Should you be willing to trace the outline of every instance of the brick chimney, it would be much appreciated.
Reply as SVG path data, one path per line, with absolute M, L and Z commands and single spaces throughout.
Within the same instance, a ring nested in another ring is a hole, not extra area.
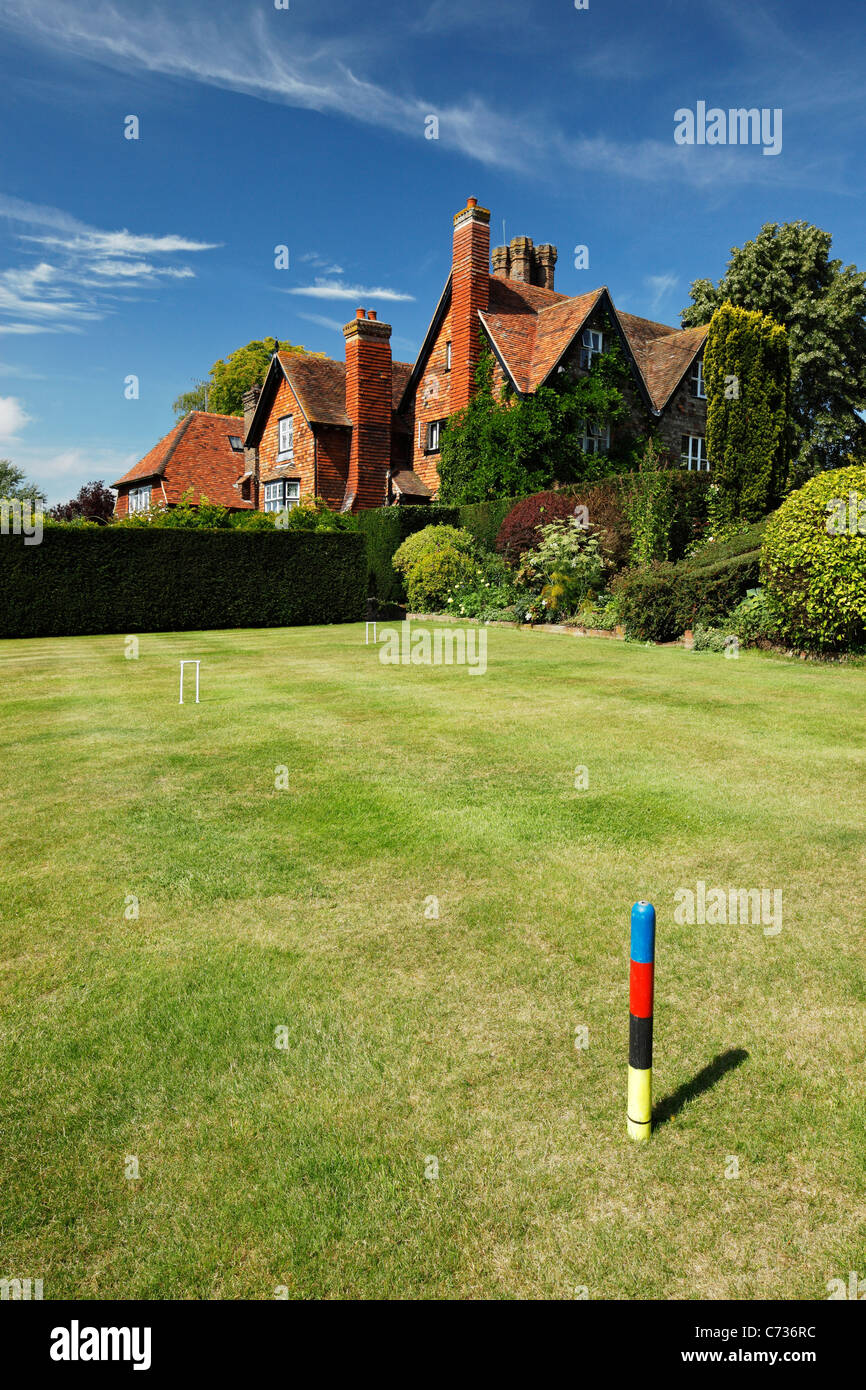
M 534 260 L 534 249 L 532 239 L 525 237 L 514 237 L 510 244 L 510 278 L 531 285 Z
M 343 328 L 346 345 L 346 411 L 352 422 L 352 431 L 345 508 L 354 511 L 362 508 L 383 506 L 386 500 L 387 478 L 391 460 L 392 394 L 391 326 L 378 321 L 375 311 L 358 308 L 355 318 Z
M 494 248 L 492 255 L 494 276 L 506 278 L 554 290 L 554 269 L 558 257 L 557 248 L 549 243 L 535 247 L 531 238 L 515 237 L 510 244 Z
M 554 290 L 554 271 L 558 256 L 557 248 L 550 244 L 543 244 L 535 247 L 534 258 L 534 268 L 533 283 L 550 290 Z
M 478 313 L 487 311 L 489 299 L 490 253 L 489 210 L 478 207 L 476 198 L 469 198 L 466 207 L 454 216 L 451 325 L 452 355 L 450 396 L 450 411 L 456 411 L 468 403 L 475 390 L 474 377 L 480 354 Z
M 499 278 L 509 278 L 510 268 L 510 249 L 506 244 L 493 249 L 492 253 L 493 275 Z
M 259 474 L 258 453 L 258 447 L 244 447 L 244 472 L 252 474 L 249 498 L 257 508 L 258 505 Z M 262 388 L 260 384 L 255 384 L 243 395 L 244 429 L 244 436 L 245 440 L 249 431 Z

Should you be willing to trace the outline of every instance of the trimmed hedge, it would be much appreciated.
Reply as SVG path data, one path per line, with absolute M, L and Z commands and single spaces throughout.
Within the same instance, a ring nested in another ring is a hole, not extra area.
M 497 534 L 506 515 L 518 504 L 519 498 L 506 498 L 461 505 L 458 509 L 459 519 L 458 524 L 460 528 L 469 531 L 481 548 L 490 552 L 495 552 Z
M 673 641 L 685 631 L 698 625 L 709 626 L 722 622 L 738 605 L 750 589 L 758 586 L 760 566 L 760 550 L 753 550 L 712 563 L 698 566 L 691 562 L 672 563 L 664 562 L 649 567 L 624 571 L 613 580 L 611 587 L 619 619 L 624 625 L 628 635 L 644 641 Z
M 272 531 L 99 528 L 45 526 L 41 545 L 25 546 L 20 536 L 0 536 L 0 637 L 26 637 L 321 624 L 356 621 L 364 614 L 366 565 L 363 537 L 353 532 L 327 533 Z
M 384 603 L 405 604 L 406 592 L 400 576 L 394 571 L 391 561 L 394 554 L 408 536 L 429 525 L 442 524 L 459 525 L 457 507 L 417 505 L 409 505 L 365 510 L 357 513 L 355 518 L 366 543 L 367 564 L 366 593 Z

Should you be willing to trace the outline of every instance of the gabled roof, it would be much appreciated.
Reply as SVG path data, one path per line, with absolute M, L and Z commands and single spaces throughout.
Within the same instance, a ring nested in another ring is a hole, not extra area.
M 706 340 L 709 325 L 686 329 L 671 330 L 646 340 L 640 345 L 632 344 L 633 352 L 656 410 L 661 411 L 677 388 Z M 627 336 L 632 341 L 630 329 L 624 325 Z M 621 320 L 630 316 L 620 315 Z
M 134 483 L 160 479 L 166 502 L 178 503 L 184 491 L 192 487 L 194 502 L 203 494 L 215 504 L 236 508 L 250 508 L 253 504 L 242 499 L 235 485 L 244 467 L 243 453 L 233 450 L 229 437 L 243 438 L 244 423 L 242 418 L 198 411 L 193 411 L 186 416 L 113 486 L 126 487 Z
M 259 443 L 281 380 L 287 380 L 308 423 L 351 428 L 352 422 L 346 411 L 346 370 L 344 362 L 315 355 L 279 351 L 272 358 L 246 441 L 251 447 Z M 412 369 L 410 364 L 392 361 L 392 398 L 395 410 Z
M 649 407 L 658 413 L 664 408 L 706 339 L 707 327 L 683 330 L 617 311 L 605 286 L 579 296 L 570 296 L 500 276 L 489 276 L 489 307 L 479 315 L 498 359 L 520 395 L 531 394 L 548 379 L 597 305 L 604 299 L 620 329 L 626 347 L 634 362 L 639 387 Z M 420 379 L 436 335 L 450 303 L 451 281 L 449 277 L 402 396 L 402 409 Z
M 573 298 L 513 280 L 491 277 L 489 309 L 480 316 L 517 390 L 523 394 L 531 393 L 543 382 L 568 347 L 604 291 L 598 290 Z

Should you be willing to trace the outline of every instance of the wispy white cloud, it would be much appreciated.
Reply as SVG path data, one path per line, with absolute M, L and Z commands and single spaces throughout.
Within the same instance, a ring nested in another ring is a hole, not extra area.
M 191 278 L 194 273 L 187 265 L 156 264 L 152 257 L 196 253 L 212 249 L 216 245 L 176 235 L 135 234 L 126 229 L 106 231 L 90 227 L 60 210 L 0 194 L 0 219 L 6 219 L 22 247 L 37 246 L 52 259 L 0 271 L 0 333 L 15 334 L 82 331 L 82 324 L 105 317 L 111 301 L 128 288 L 156 288 L 166 281 Z
M 644 281 L 650 292 L 650 305 L 653 311 L 658 310 L 663 302 L 676 288 L 679 283 L 679 277 L 671 272 L 647 276 Z
M 15 364 L 0 362 L 0 378 L 11 378 L 23 380 L 46 380 L 45 375 L 34 371 L 27 367 Z
M 293 287 L 280 291 L 290 295 L 331 300 L 353 300 L 358 302 L 375 299 L 392 302 L 405 302 L 414 301 L 415 296 L 385 287 L 368 288 L 356 285 L 348 285 L 338 280 L 329 280 L 319 277 L 313 285 Z
M 302 263 L 310 265 L 312 269 L 319 270 L 325 275 L 342 275 L 344 272 L 342 266 L 331 262 L 328 258 L 323 256 L 317 252 L 307 252 L 300 256 L 299 260 Z
M 329 330 L 342 334 L 342 330 L 344 325 L 340 320 L 334 319 L 321 315 L 299 312 L 298 317 L 306 321 Z
M 477 94 L 457 105 L 439 103 L 432 96 L 405 95 L 395 84 L 375 82 L 358 73 L 367 58 L 361 49 L 352 54 L 346 33 L 305 33 L 303 16 L 296 16 L 284 39 L 274 25 L 274 10 L 253 11 L 242 26 L 230 10 L 215 11 L 212 6 L 194 7 L 181 14 L 157 3 L 123 7 L 111 0 L 63 0 L 0 0 L 0 23 L 32 43 L 104 62 L 126 73 L 134 69 L 180 78 L 278 103 L 336 115 L 422 141 L 428 115 L 439 117 L 439 139 L 452 149 L 485 166 L 556 179 L 582 171 L 615 174 L 647 183 L 664 178 L 697 186 L 730 186 L 751 182 L 800 180 L 804 167 L 750 158 L 751 151 L 692 150 L 673 144 L 673 105 L 669 131 L 658 139 L 618 139 L 602 134 L 575 139 L 543 113 L 491 105 Z M 428 8 L 426 21 L 432 28 L 455 20 L 450 6 L 434 5 Z

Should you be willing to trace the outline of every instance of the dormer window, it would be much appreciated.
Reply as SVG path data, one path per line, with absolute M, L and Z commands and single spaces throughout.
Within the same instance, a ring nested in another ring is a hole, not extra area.
M 698 399 L 706 399 L 706 394 L 703 373 L 703 360 L 700 356 L 693 365 L 690 377 L 690 387 L 691 395 Z
M 589 369 L 595 356 L 602 354 L 603 350 L 603 332 L 586 328 L 582 334 L 579 362 L 581 368 Z
M 151 507 L 152 490 L 151 485 L 130 488 L 128 495 L 128 509 L 129 513 L 133 513 L 146 511 Z
M 229 439 L 230 446 L 233 451 L 238 453 L 243 452 L 243 441 L 242 437 L 230 434 Z
M 288 415 L 279 419 L 278 426 L 278 459 L 291 458 L 293 454 L 293 415 Z

